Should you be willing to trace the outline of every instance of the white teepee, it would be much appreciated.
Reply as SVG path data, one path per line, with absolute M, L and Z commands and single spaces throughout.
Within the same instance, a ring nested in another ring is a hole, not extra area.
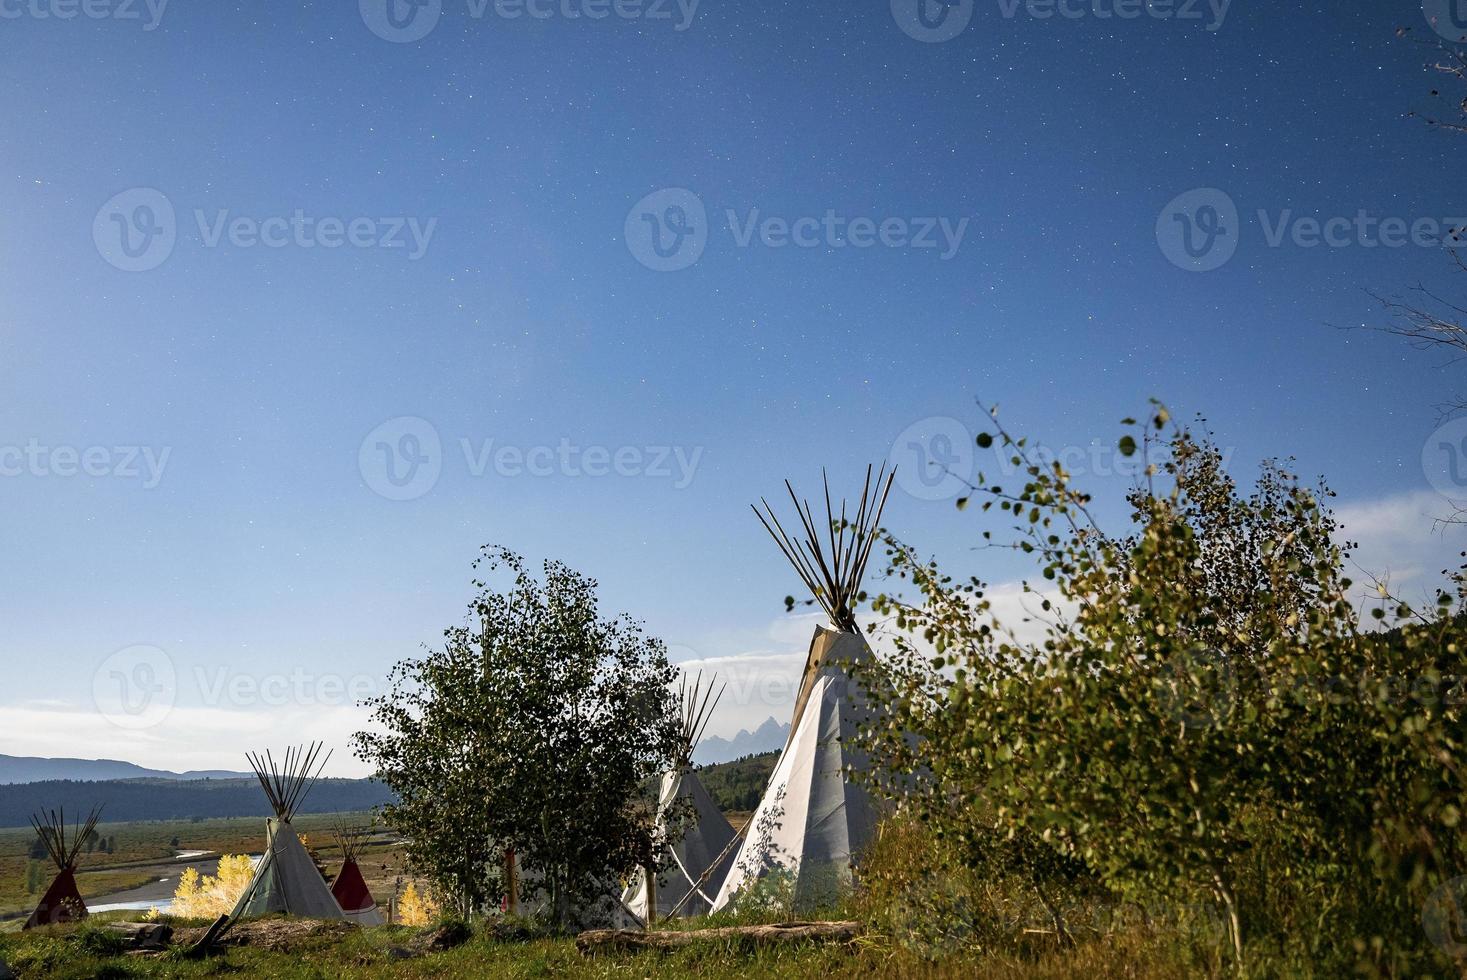
M 717 911 L 768 878 L 781 899 L 804 911 L 830 903 L 851 887 L 853 863 L 873 835 L 877 818 L 867 790 L 849 776 L 868 767 L 855 745 L 858 728 L 872 720 L 872 708 L 851 668 L 874 658 L 856 623 L 853 609 L 861 594 L 861 583 L 893 477 L 882 468 L 873 482 L 869 467 L 855 518 L 848 520 L 844 503 L 837 517 L 831 505 L 827 484 L 825 499 L 829 525 L 825 535 L 817 528 L 808 503 L 801 503 L 786 482 L 806 533 L 802 541 L 787 536 L 766 501 L 760 518 L 830 620 L 831 628 L 817 627 L 811 642 L 787 741 L 764 795 L 747 828 L 737 856 L 712 906 Z
M 309 747 L 288 749 L 282 767 L 277 767 L 268 752 L 263 757 L 251 754 L 247 756 L 276 815 L 267 825 L 267 848 L 255 868 L 252 880 L 230 916 L 230 920 L 282 913 L 293 916 L 322 919 L 343 919 L 345 914 L 291 824 L 291 820 L 327 761 L 314 766 L 322 746 L 314 744 Z
M 710 909 L 735 858 L 735 832 L 705 788 L 692 765 L 692 754 L 719 696 L 712 696 L 711 686 L 700 695 L 700 680 L 681 687 L 683 732 L 681 750 L 673 768 L 662 779 L 657 812 L 659 830 L 669 831 L 673 842 L 663 850 L 661 864 L 666 865 L 651 882 L 649 873 L 640 873 L 622 895 L 622 905 L 646 927 L 672 915 L 693 916 L 704 914 Z M 649 883 L 653 894 L 649 900 Z

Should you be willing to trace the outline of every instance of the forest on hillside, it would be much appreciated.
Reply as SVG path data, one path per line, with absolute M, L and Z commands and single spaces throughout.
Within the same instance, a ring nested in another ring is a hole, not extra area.
M 103 806 L 103 819 L 108 823 L 149 820 L 182 820 L 265 815 L 268 808 L 256 779 L 178 781 L 159 779 L 140 779 L 89 782 L 65 780 L 0 786 L 0 827 L 25 827 L 41 800 L 48 808 L 64 808 L 68 813 L 85 814 L 94 806 Z M 322 779 L 314 787 L 302 806 L 303 813 L 325 813 L 369 810 L 392 800 L 391 791 L 373 780 Z
M 754 810 L 758 804 L 778 757 L 778 752 L 769 752 L 746 756 L 727 763 L 708 766 L 698 770 L 701 781 L 719 807 L 726 813 L 746 813 Z

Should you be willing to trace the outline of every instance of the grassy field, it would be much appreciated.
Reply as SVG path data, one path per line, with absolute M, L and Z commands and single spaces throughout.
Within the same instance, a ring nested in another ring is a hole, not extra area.
M 1003 935 L 965 935 L 960 930 L 932 929 L 934 910 L 890 891 L 857 895 L 850 906 L 826 916 L 869 923 L 861 939 L 841 946 L 806 946 L 754 951 L 721 940 L 675 952 L 582 956 L 572 938 L 506 932 L 502 923 L 486 925 L 462 947 L 436 951 L 425 948 L 426 931 L 395 927 L 361 930 L 337 926 L 281 941 L 234 946 L 204 959 L 185 958 L 180 945 L 163 954 L 136 955 L 122 952 L 119 939 L 102 927 L 108 922 L 141 920 L 140 912 L 102 912 L 81 925 L 20 933 L 21 917 L 0 922 L 0 959 L 23 978 L 161 977 L 176 978 L 235 976 L 290 978 L 465 977 L 571 977 L 604 978 L 696 975 L 702 980 L 760 975 L 796 978 L 868 977 L 1001 978 L 1115 977 L 1148 978 L 1228 975 L 1215 943 L 1191 943 L 1172 933 L 1135 924 L 1087 931 L 1075 948 L 1061 949 L 1030 914 L 1014 914 Z M 156 880 L 160 866 L 176 876 L 188 863 L 171 862 L 177 852 L 258 853 L 264 841 L 263 817 L 108 824 L 98 831 L 115 845 L 113 853 L 85 855 L 78 881 L 88 898 Z M 38 897 L 25 892 L 26 855 L 34 836 L 30 830 L 0 830 L 0 913 L 28 911 Z M 362 868 L 381 906 L 407 882 L 402 851 L 385 838 L 363 855 Z M 364 824 L 367 814 L 298 817 L 295 825 L 327 868 L 340 859 L 330 833 L 336 823 Z M 677 926 L 683 928 L 777 920 L 788 913 L 766 911 L 749 918 L 721 916 Z M 910 863 L 903 835 L 891 835 L 885 862 Z M 163 917 L 187 939 L 187 929 L 205 925 Z M 1288 969 L 1271 975 L 1305 975 Z M 737 824 L 748 814 L 729 813 Z
M 0 924 L 0 958 L 21 978 L 168 977 L 377 978 L 381 977 L 508 978 L 555 977 L 609 978 L 695 975 L 704 980 L 762 975 L 781 978 L 884 977 L 1062 978 L 1076 976 L 1154 978 L 1216 973 L 1180 951 L 1174 939 L 1133 929 L 1096 937 L 1074 949 L 1060 950 L 1038 935 L 1001 949 L 916 946 L 898 929 L 871 928 L 859 941 L 842 946 L 810 946 L 754 951 L 716 940 L 672 953 L 582 955 L 569 937 L 506 935 L 502 927 L 485 927 L 463 946 L 439 952 L 424 949 L 426 931 L 395 927 L 361 930 L 339 926 L 277 943 L 231 947 L 206 959 L 188 959 L 179 946 L 163 954 L 135 955 L 122 952 L 119 939 L 102 928 L 107 922 L 140 920 L 137 911 L 96 914 L 84 924 L 21 933 L 19 918 Z M 101 833 L 118 838 L 114 855 L 93 855 L 82 880 L 84 890 L 127 883 L 128 864 L 147 866 L 184 849 L 238 854 L 258 851 L 264 833 L 259 818 L 108 825 Z M 0 831 L 0 858 L 7 870 L 0 884 L 12 904 L 27 906 L 35 899 L 23 894 L 24 857 L 30 836 L 20 831 Z M 401 851 L 378 847 L 363 860 L 363 868 L 381 904 L 402 881 Z M 356 817 L 303 817 L 297 824 L 328 866 L 337 858 L 328 833 L 336 819 L 361 821 Z M 764 918 L 732 919 L 721 915 L 715 924 L 775 920 L 768 911 Z M 164 918 L 181 932 L 205 924 Z M 859 909 L 834 916 L 865 918 Z
M 144 885 L 158 878 L 160 865 L 167 866 L 178 851 L 207 851 L 214 857 L 223 854 L 258 854 L 263 845 L 265 817 L 253 817 L 105 823 L 98 826 L 98 834 L 115 842 L 113 853 L 96 852 L 82 855 L 77 881 L 85 899 L 91 900 Z M 0 931 L 18 926 L 14 918 L 29 913 L 55 872 L 47 860 L 40 862 L 41 884 L 36 894 L 27 891 L 27 855 L 35 839 L 34 830 L 28 827 L 0 829 Z M 700 772 L 711 794 L 720 802 L 736 829 L 746 822 L 778 754 L 767 753 L 703 768 Z M 381 905 L 402 886 L 405 870 L 399 850 L 376 846 L 366 849 L 360 863 L 369 886 Z M 365 824 L 370 816 L 365 813 L 301 814 L 293 823 L 328 867 L 340 858 L 330 833 L 336 823 Z M 68 824 L 79 815 L 68 813 Z
M 98 825 L 99 835 L 116 841 L 113 853 L 85 853 L 79 861 L 78 884 L 86 899 L 134 888 L 157 879 L 157 867 L 171 860 L 179 851 L 206 851 L 215 854 L 259 854 L 264 842 L 264 816 L 190 821 L 155 821 Z M 48 859 L 41 860 L 42 885 L 35 895 L 26 891 L 28 854 L 36 836 L 32 828 L 0 830 L 0 918 L 29 912 L 55 873 Z M 337 822 L 362 824 L 369 818 L 366 814 L 301 815 L 294 824 L 328 865 L 340 857 L 330 832 Z M 400 869 L 396 851 L 373 847 L 363 856 L 362 868 L 374 892 L 388 893 Z
M 421 953 L 422 932 L 403 928 L 334 931 L 299 939 L 283 949 L 233 948 L 204 959 L 190 960 L 177 951 L 151 956 L 124 956 L 117 941 L 94 923 L 33 934 L 0 936 L 0 955 L 22 979 L 73 980 L 100 977 L 157 977 L 178 978 L 232 976 L 290 978 L 533 978 L 537 977 L 640 978 L 659 976 L 696 976 L 703 980 L 722 980 L 756 975 L 785 978 L 878 977 L 977 978 L 981 980 L 1014 980 L 1018 978 L 1127 977 L 1142 979 L 1197 975 L 1160 945 L 1141 934 L 1126 934 L 1064 952 L 1038 950 L 1027 956 L 969 953 L 932 957 L 905 950 L 897 937 L 873 936 L 842 946 L 806 946 L 750 952 L 727 942 L 712 942 L 671 953 L 605 954 L 585 958 L 567 938 L 499 939 L 483 932 L 455 950 Z

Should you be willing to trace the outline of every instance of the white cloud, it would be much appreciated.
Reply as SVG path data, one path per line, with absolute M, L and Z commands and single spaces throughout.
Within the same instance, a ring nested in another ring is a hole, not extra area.
M 1359 546 L 1353 554 L 1352 578 L 1363 583 L 1370 579 L 1387 580 L 1394 593 L 1411 598 L 1429 593 L 1445 583 L 1440 573 L 1444 570 L 1454 570 L 1461 564 L 1460 553 L 1467 544 L 1467 528 L 1458 525 L 1436 526 L 1437 520 L 1451 513 L 1452 507 L 1444 498 L 1427 490 L 1393 495 L 1379 499 L 1341 504 L 1334 511 L 1341 528 L 1339 539 L 1356 542 Z
M 10 755 L 91 759 L 102 758 L 131 762 L 145 767 L 176 771 L 199 769 L 248 770 L 244 752 L 318 740 L 334 752 L 324 774 L 333 777 L 367 776 L 368 769 L 351 755 L 349 736 L 367 725 L 366 711 L 350 706 L 287 707 L 250 710 L 177 707 L 158 724 L 140 731 L 119 727 L 93 707 L 35 701 L 0 706 L 0 731 L 6 732 L 2 750 Z
M 727 685 L 709 721 L 707 734 L 731 738 L 741 730 L 753 730 L 771 716 L 781 723 L 787 722 L 792 712 L 811 637 L 817 624 L 824 622 L 824 614 L 809 613 L 779 617 L 767 627 L 768 647 L 727 656 L 678 659 L 679 648 L 672 649 L 673 657 L 686 676 L 695 677 L 701 670 L 705 684 L 715 676 L 720 685 Z

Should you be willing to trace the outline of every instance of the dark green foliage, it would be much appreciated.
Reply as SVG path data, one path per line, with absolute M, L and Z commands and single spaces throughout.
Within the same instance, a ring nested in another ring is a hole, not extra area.
M 702 767 L 697 773 L 705 788 L 722 811 L 746 813 L 756 809 L 779 757 L 778 751 L 746 756 L 729 762 Z
M 60 781 L 0 786 L 0 827 L 24 827 L 39 798 L 81 813 L 94 803 L 105 803 L 108 823 L 156 820 L 194 820 L 263 815 L 267 814 L 257 780 L 175 780 L 143 779 L 107 781 Z M 389 789 L 372 780 L 320 779 L 303 805 L 302 813 L 363 812 L 391 801 L 392 795 Z
M 520 891 L 528 898 L 543 881 L 556 921 L 568 925 L 572 909 L 604 895 L 632 870 L 652 861 L 662 846 L 638 801 L 641 787 L 668 768 L 680 744 L 677 705 L 669 687 L 675 675 L 663 645 L 625 617 L 604 621 L 599 614 L 595 582 L 556 562 L 545 562 L 542 580 L 530 573 L 522 557 L 501 549 L 487 549 L 477 566 L 511 579 L 502 592 L 479 580 L 467 625 L 446 630 L 443 648 L 396 665 L 389 694 L 369 702 L 377 729 L 354 736 L 357 751 L 400 798 L 383 815 L 406 839 L 413 864 L 436 881 L 442 895 L 461 915 L 473 915 L 498 902 L 506 850 L 512 848 L 525 868 Z

